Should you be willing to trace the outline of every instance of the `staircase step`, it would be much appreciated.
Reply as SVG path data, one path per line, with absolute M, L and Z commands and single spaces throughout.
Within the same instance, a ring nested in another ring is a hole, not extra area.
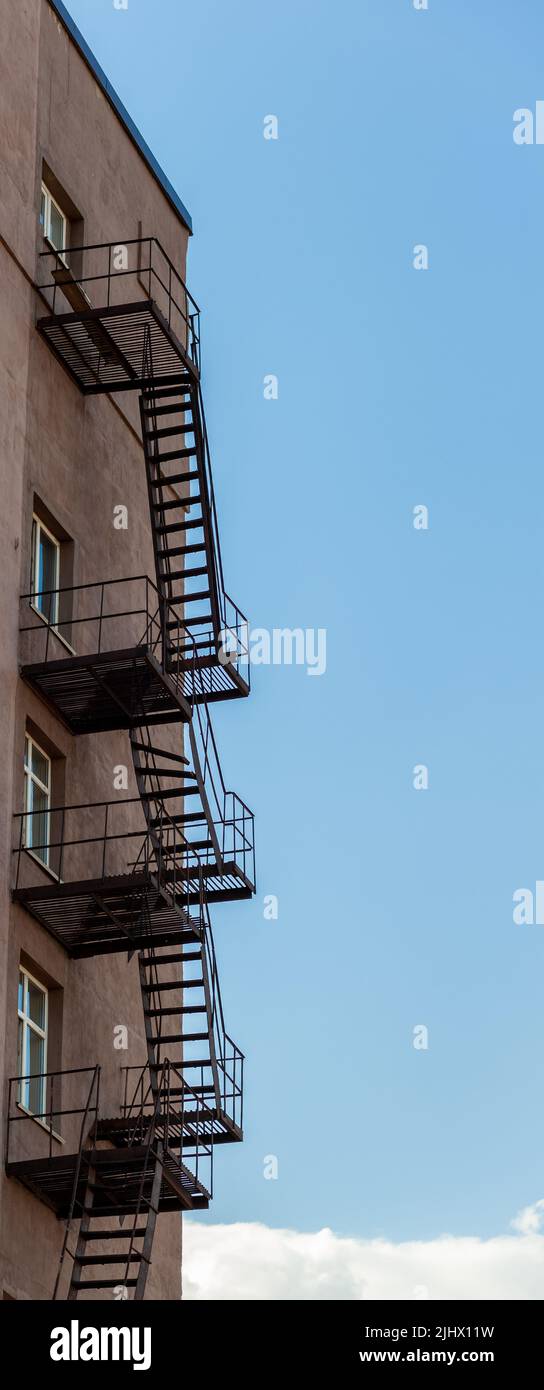
M 207 575 L 208 571 L 207 565 L 205 565 L 185 569 L 168 577 L 172 579 L 180 578 L 187 579 L 203 575 Z
M 142 991 L 149 995 L 157 993 L 163 994 L 163 991 L 175 989 L 179 990 L 185 987 L 188 982 L 179 980 L 172 980 L 168 981 L 160 981 L 152 986 L 145 985 Z M 188 1010 L 198 1012 L 201 1006 L 197 1005 L 195 1006 L 183 1006 Z M 203 979 L 193 983 L 197 983 L 203 986 Z M 180 1006 L 176 1012 L 182 1012 L 185 1010 Z
M 155 1044 L 159 1042 L 161 1046 L 166 1044 L 177 1043 L 181 1042 L 181 1036 L 178 1034 L 165 1034 L 152 1040 Z
M 166 828 L 173 826 L 184 826 L 187 822 L 186 817 L 182 814 L 173 814 L 169 811 L 166 822 L 160 817 L 154 817 L 149 823 L 149 828 L 153 830 L 164 828 L 166 823 Z M 198 795 L 198 787 L 185 792 L 183 796 L 194 795 Z M 198 815 L 197 821 L 204 821 L 204 813 Z
M 192 617 L 185 617 L 181 620 L 184 627 L 187 627 L 204 624 L 211 624 L 213 620 L 210 612 Z M 184 601 L 186 601 L 189 596 L 185 596 Z
M 181 771 L 168 768 L 140 768 L 138 771 L 138 776 L 160 777 L 162 776 L 171 778 L 196 779 L 196 774 L 185 770 Z
M 189 766 L 189 760 L 186 756 L 153 746 L 133 741 L 132 746 L 136 751 L 140 751 L 161 757 L 164 757 L 176 762 Z
M 145 791 L 140 791 L 140 800 L 147 802 L 154 801 L 158 801 L 162 802 L 168 799 L 176 798 L 185 795 L 186 789 L 183 787 L 172 789 L 165 789 Z M 193 792 L 198 790 L 198 788 L 192 788 Z M 187 789 L 189 793 L 191 789 Z
M 166 572 L 161 573 L 161 581 L 166 584 L 202 575 L 207 575 L 208 570 L 206 566 L 192 569 Z M 176 602 L 183 602 L 185 597 L 189 599 L 192 595 L 189 594 L 185 595 L 181 595 L 177 598 Z M 180 616 L 179 623 L 183 628 L 183 618 Z M 209 589 L 206 593 L 206 597 L 210 596 Z
M 182 433 L 194 432 L 194 424 L 185 423 L 172 426 L 160 427 L 150 430 L 146 429 L 146 436 L 148 440 L 157 440 L 162 438 L 173 437 Z
M 153 1008 L 144 1007 L 144 1014 L 146 1018 L 152 1018 L 169 1016 L 170 1017 L 177 1016 L 180 1014 L 181 1010 L 180 1006 L 170 1008 L 165 1007 Z M 180 980 L 177 984 L 177 989 L 183 988 Z
M 192 592 L 185 591 L 182 600 L 184 604 L 191 602 L 202 601 L 210 598 L 210 589 L 200 591 Z M 183 625 L 185 619 L 180 617 L 179 622 L 174 622 L 173 626 Z
M 196 494 L 182 498 L 171 499 L 166 501 L 162 500 L 152 504 L 152 509 L 154 513 L 160 513 L 178 508 L 184 508 L 190 505 L 195 504 L 201 500 L 200 495 Z
M 179 1060 L 171 1059 L 172 1066 L 182 1068 L 191 1068 L 210 1067 L 212 1059 L 208 1056 L 207 1058 L 194 1059 L 185 1057 Z M 191 1091 L 200 1092 L 200 1087 L 191 1085 Z M 175 1089 L 171 1089 L 170 1094 L 182 1094 L 181 1088 L 177 1093 Z M 169 1041 L 166 1038 L 159 1041 Z
M 146 1227 L 138 1227 L 135 1229 L 120 1230 L 112 1229 L 108 1229 L 93 1231 L 80 1231 L 80 1238 L 86 1241 L 116 1239 L 126 1240 L 133 1238 L 143 1238 L 146 1234 Z
M 175 461 L 186 458 L 194 457 L 197 451 L 195 445 L 175 449 L 151 455 L 151 460 L 154 464 L 162 466 L 166 463 Z
M 192 470 L 182 473 L 166 476 L 162 476 L 155 480 L 151 480 L 151 487 L 159 489 L 171 486 L 179 485 L 196 480 L 200 478 L 200 470 Z
M 215 1088 L 213 1082 L 199 1085 L 191 1085 L 191 1092 L 200 1095 L 209 1095 L 215 1093 Z M 179 1087 L 180 1088 L 173 1087 L 170 1088 L 168 1093 L 170 1097 L 177 1096 L 181 1096 L 185 1094 L 185 1088 Z M 210 1065 L 209 1061 L 204 1065 Z
M 185 412 L 187 408 L 182 402 L 172 400 L 170 404 L 160 406 L 144 408 L 144 413 L 146 417 L 152 418 L 155 416 L 163 416 L 180 412 Z
M 129 1254 L 127 1252 L 118 1254 L 86 1255 L 77 1257 L 77 1264 L 83 1266 L 99 1265 L 118 1264 L 123 1264 L 135 1262 L 140 1262 L 142 1259 L 142 1253 L 137 1250 Z
M 146 959 L 141 962 L 145 968 L 149 968 L 153 965 L 160 965 L 175 964 L 191 960 L 197 960 L 201 958 L 201 952 L 196 950 L 182 954 L 176 953 L 154 956 L 152 962 Z
M 172 398 L 178 398 L 180 394 L 187 394 L 193 384 L 188 376 L 181 376 L 179 382 L 162 387 L 152 387 L 147 395 L 144 392 L 144 399 L 155 401 L 159 399 Z
M 156 532 L 162 535 L 190 529 L 201 528 L 203 524 L 202 518 L 194 518 L 194 519 L 178 523 L 160 524 L 155 527 Z
M 202 979 L 194 979 L 189 980 L 184 980 L 182 986 L 180 981 L 165 982 L 155 985 L 155 990 L 160 992 L 164 988 L 182 988 L 184 989 L 202 987 L 203 983 Z M 187 959 L 187 957 L 165 958 L 165 964 L 168 958 L 172 963 L 181 961 Z M 146 992 L 149 992 L 149 986 L 146 986 Z
M 206 545 L 204 541 L 199 543 L 191 544 L 187 546 L 164 549 L 159 548 L 157 552 L 159 559 L 163 559 L 177 557 L 188 554 L 194 554 L 202 552 L 206 550 Z
M 191 618 L 184 617 L 177 620 L 170 620 L 166 625 L 167 630 L 174 630 L 181 625 L 186 626 L 212 621 L 212 614 L 204 614 L 195 616 Z M 192 599 L 200 601 L 209 596 L 209 594 L 203 593 L 198 595 L 184 594 L 183 600 L 184 604 Z

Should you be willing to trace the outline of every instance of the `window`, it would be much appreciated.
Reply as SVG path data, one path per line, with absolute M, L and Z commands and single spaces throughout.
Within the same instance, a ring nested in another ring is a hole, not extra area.
M 37 610 L 52 626 L 56 626 L 58 621 L 60 570 L 60 544 L 40 519 L 34 514 L 32 528 L 31 565 L 31 602 Z
M 46 1102 L 47 1041 L 48 999 L 47 990 L 24 969 L 20 967 L 18 990 L 18 1075 L 21 1079 L 18 1089 L 18 1102 L 33 1114 L 45 1118 Z
M 28 733 L 25 740 L 24 785 L 24 847 L 30 849 L 44 865 L 49 866 L 50 840 L 51 774 L 51 760 Z
M 68 233 L 69 225 L 68 220 L 50 192 L 46 184 L 42 182 L 41 189 L 40 220 L 43 230 L 44 236 L 55 250 L 65 250 L 68 245 Z

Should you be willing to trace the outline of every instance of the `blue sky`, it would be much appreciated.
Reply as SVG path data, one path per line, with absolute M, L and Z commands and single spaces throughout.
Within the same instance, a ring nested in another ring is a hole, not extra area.
M 513 1212 L 544 1195 L 542 1069 L 544 928 L 512 925 L 512 893 L 544 876 L 542 437 L 544 147 L 513 144 L 513 111 L 544 98 L 544 9 L 534 0 L 429 0 L 429 12 L 416 13 L 407 0 L 274 0 L 198 0 L 130 0 L 126 13 L 107 0 L 69 0 L 70 11 L 194 218 L 188 279 L 203 312 L 204 389 L 219 505 L 227 588 L 256 626 L 327 628 L 328 672 L 311 680 L 302 668 L 256 667 L 252 698 L 218 711 L 216 721 L 226 779 L 257 812 L 259 891 L 254 904 L 227 905 L 215 914 L 228 1029 L 247 1052 L 246 1144 L 218 1153 L 212 1222 L 247 1221 L 399 1240 L 469 1232 L 484 1237 L 507 1228 Z M 430 508 L 430 530 L 414 531 L 411 509 L 420 502 Z M 429 272 L 411 268 L 415 243 L 429 246 Z M 413 791 L 412 768 L 428 764 L 429 791 Z M 263 919 L 263 895 L 279 896 L 279 921 Z M 279 401 L 263 400 L 266 373 L 279 375 Z M 278 115 L 279 140 L 263 140 L 263 118 Z M 411 1046 L 417 1023 L 429 1028 L 428 1051 Z M 263 1179 L 263 1158 L 277 1155 L 279 1179 Z

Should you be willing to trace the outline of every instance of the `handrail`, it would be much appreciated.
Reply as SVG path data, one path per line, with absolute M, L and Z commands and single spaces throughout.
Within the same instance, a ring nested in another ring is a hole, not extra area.
M 49 1133 L 49 1156 L 52 1156 L 53 1117 L 84 1115 L 83 1125 L 90 1108 L 96 1110 L 98 1103 L 98 1093 L 95 1107 L 89 1107 L 98 1068 L 95 1066 L 56 1070 L 18 1075 L 9 1079 L 8 1088 L 8 1106 L 6 1132 L 6 1165 L 9 1161 L 10 1128 L 13 1124 L 31 1119 L 49 1123 L 45 1125 Z M 54 1081 L 61 1077 L 80 1075 L 87 1075 L 92 1072 L 88 1098 L 85 1106 L 65 1108 L 54 1105 Z M 44 1110 L 31 1112 L 17 1102 L 20 1114 L 11 1114 L 13 1086 L 19 1088 L 23 1083 L 39 1080 L 46 1083 L 51 1083 L 50 1094 L 50 1103 Z
M 83 1151 L 83 1145 L 86 1123 L 89 1111 L 92 1092 L 95 1082 L 97 1090 L 95 1109 L 95 1126 L 98 1120 L 100 1075 L 101 1069 L 98 1064 L 95 1069 L 80 1130 L 80 1136 L 77 1159 L 74 1175 L 70 1205 L 65 1224 L 65 1232 L 60 1255 L 56 1279 L 52 1299 L 56 1299 L 66 1251 L 70 1227 L 77 1199 L 77 1192 L 79 1181 Z
M 200 313 L 199 306 L 157 237 L 124 238 L 109 242 L 84 244 L 75 246 L 71 245 L 60 248 L 53 248 L 39 253 L 39 260 L 71 254 L 81 254 L 87 251 L 104 250 L 135 245 L 155 244 L 158 248 L 196 312 Z M 135 272 L 114 271 L 114 275 L 118 275 Z M 38 286 L 42 288 L 47 286 Z
M 148 295 L 152 300 L 152 281 L 156 281 L 166 296 L 168 328 L 172 331 L 173 309 L 181 318 L 186 336 L 186 349 L 196 368 L 200 370 L 200 308 L 157 237 L 144 236 L 107 242 L 47 249 L 39 254 L 40 261 L 52 260 L 57 270 L 57 278 L 52 273 L 52 279 L 35 285 L 40 292 L 53 291 L 52 314 L 56 314 L 56 295 L 67 285 L 76 285 L 82 289 L 84 300 L 80 313 L 93 312 L 93 307 L 82 287 L 101 282 L 107 287 L 103 297 L 106 302 L 98 306 L 99 310 L 122 309 L 123 304 L 111 304 L 112 281 L 132 277 L 143 283 L 149 278 Z M 79 266 L 72 272 L 71 265 L 74 257 L 107 251 L 107 268 L 100 273 L 84 274 Z M 133 269 L 112 266 L 112 254 L 130 247 L 138 247 L 137 264 Z M 154 247 L 164 262 L 163 274 L 159 273 L 154 255 Z M 148 261 L 144 263 L 143 250 L 148 247 Z
M 61 636 L 59 629 L 98 623 L 98 645 L 95 654 L 102 654 L 104 649 L 102 639 L 106 624 L 118 619 L 129 617 L 145 617 L 145 631 L 136 646 L 149 645 L 154 653 L 160 646 L 161 668 L 178 683 L 184 674 L 190 677 L 190 702 L 192 707 L 195 697 L 195 679 L 198 643 L 171 601 L 160 593 L 154 581 L 146 573 L 82 584 L 59 587 L 52 589 L 37 589 L 21 595 L 19 601 L 32 603 L 38 598 L 63 597 L 97 590 L 100 595 L 97 612 L 79 617 L 72 615 L 54 620 L 38 611 L 39 621 L 21 625 L 19 632 L 47 631 L 44 662 L 49 661 L 50 635 Z M 126 607 L 110 613 L 104 611 L 104 591 L 135 584 L 145 585 L 143 606 Z M 176 624 L 175 633 L 167 637 L 165 620 L 168 615 Z M 149 601 L 153 594 L 153 604 Z

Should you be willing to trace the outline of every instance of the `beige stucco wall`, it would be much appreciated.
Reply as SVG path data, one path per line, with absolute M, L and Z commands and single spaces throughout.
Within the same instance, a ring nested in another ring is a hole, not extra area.
M 74 541 L 74 584 L 139 573 L 154 575 L 143 453 L 138 437 L 137 397 L 82 397 L 35 330 L 35 319 L 44 309 L 33 287 L 41 241 L 38 214 L 42 162 L 45 158 L 85 219 L 85 242 L 136 238 L 140 222 L 145 233 L 157 236 L 184 277 L 188 234 L 46 0 L 0 0 L 0 277 L 2 300 L 0 319 L 0 445 L 2 581 L 0 588 L 1 736 L 4 755 L 0 764 L 0 1057 L 6 1104 L 6 1079 L 16 1072 L 16 984 L 21 951 L 64 991 L 62 1067 L 102 1065 L 105 1092 L 118 1104 L 121 1065 L 144 1062 L 145 1050 L 137 961 L 120 954 L 76 962 L 23 909 L 11 903 L 13 814 L 21 808 L 23 738 L 28 718 L 66 755 L 66 802 L 114 798 L 113 767 L 131 763 L 128 736 L 122 732 L 74 738 L 19 677 L 19 594 L 29 588 L 31 514 L 35 492 Z M 2 1171 L 0 1281 L 4 1290 L 17 1298 L 50 1299 L 63 1230 L 51 1211 Z M 146 1298 L 180 1297 L 181 1217 L 160 1216 Z M 113 1046 L 113 1028 L 124 1023 L 129 1031 L 129 1050 L 120 1054 Z M 129 507 L 128 531 L 114 529 L 112 508 L 121 503 Z M 179 750 L 180 730 L 169 735 Z

